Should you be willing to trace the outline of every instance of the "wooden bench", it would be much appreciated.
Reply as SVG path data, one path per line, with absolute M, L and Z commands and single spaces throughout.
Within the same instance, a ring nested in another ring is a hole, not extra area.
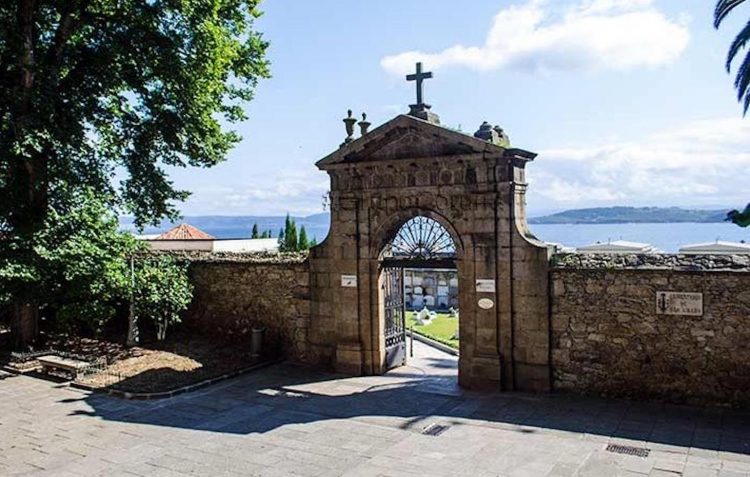
M 60 357 L 53 355 L 46 355 L 38 358 L 37 359 L 42 368 L 42 372 L 48 372 L 53 369 L 57 370 L 61 370 L 72 374 L 73 378 L 76 378 L 79 371 L 89 365 L 89 363 L 83 361 Z

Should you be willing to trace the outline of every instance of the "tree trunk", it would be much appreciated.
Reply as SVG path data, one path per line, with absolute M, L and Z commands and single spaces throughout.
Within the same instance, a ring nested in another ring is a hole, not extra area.
M 126 346 L 131 347 L 138 346 L 140 338 L 140 333 L 138 323 L 138 318 L 135 313 L 134 306 L 132 299 L 129 308 L 128 326 L 128 330 L 126 342 Z
M 163 320 L 159 319 L 157 322 L 157 340 L 161 342 L 165 340 L 168 324 L 167 320 Z
M 13 348 L 19 350 L 25 350 L 35 343 L 38 336 L 39 308 L 37 304 L 32 302 L 26 302 L 18 299 L 14 301 L 11 312 L 11 339 Z
M 32 247 L 33 239 L 43 223 L 47 213 L 48 191 L 47 193 L 48 167 L 46 159 L 43 154 L 27 150 L 9 158 L 11 165 L 9 179 L 11 185 L 7 200 L 11 201 L 15 213 L 11 214 L 9 221 L 16 235 L 20 236 L 25 246 L 18 253 L 17 259 L 22 263 L 34 263 L 34 253 Z M 17 8 L 17 39 L 19 73 L 18 90 L 18 101 L 13 110 L 13 123 L 11 144 L 22 144 L 29 134 L 29 125 L 33 123 L 32 95 L 35 84 L 35 74 L 36 60 L 34 55 L 35 39 L 34 24 L 38 6 L 36 0 L 19 0 Z M 33 345 L 38 337 L 39 313 L 39 302 L 33 298 L 35 291 L 33 285 L 14 298 L 11 313 L 11 330 L 13 347 L 21 349 Z

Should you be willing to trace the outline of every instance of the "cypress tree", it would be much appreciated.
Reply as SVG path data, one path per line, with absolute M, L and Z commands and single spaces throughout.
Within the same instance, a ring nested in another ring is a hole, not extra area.
M 287 228 L 285 231 L 285 251 L 292 252 L 297 250 L 298 244 L 297 229 L 296 224 L 293 219 L 287 216 Z
M 251 239 L 258 239 L 259 237 L 259 232 L 257 223 L 254 223 L 252 229 Z
M 285 239 L 284 230 L 283 228 L 279 230 L 278 241 L 279 251 L 283 252 L 284 250 L 285 252 Z
M 300 227 L 298 242 L 298 248 L 297 246 L 298 251 L 304 251 L 309 249 L 310 248 L 310 244 L 308 240 L 306 231 L 304 225 Z
M 317 242 L 316 237 L 313 237 L 309 244 L 309 248 L 315 248 L 313 247 L 317 246 Z

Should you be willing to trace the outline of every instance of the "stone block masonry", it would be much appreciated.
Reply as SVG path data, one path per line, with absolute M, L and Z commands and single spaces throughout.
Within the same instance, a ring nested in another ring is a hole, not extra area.
M 750 272 L 750 257 L 714 256 L 691 257 L 678 255 L 612 256 L 559 255 L 554 257 L 551 273 L 551 356 L 554 388 L 558 390 L 678 402 L 743 406 L 750 405 Z M 703 294 L 703 316 L 657 314 L 656 291 L 694 292 Z
M 543 293 L 516 300 L 517 311 L 515 356 L 527 378 L 534 369 L 525 363 L 538 363 L 540 371 L 551 370 L 553 390 L 695 404 L 750 406 L 750 256 L 610 255 L 554 255 L 549 267 L 541 267 L 542 259 L 523 270 L 549 291 L 549 303 Z M 337 306 L 357 310 L 356 291 L 335 301 L 328 296 L 333 288 L 339 288 L 340 271 L 325 253 L 326 249 L 317 248 L 311 261 L 304 255 L 270 255 L 191 253 L 183 255 L 190 263 L 190 275 L 194 288 L 194 301 L 183 317 L 186 327 L 224 341 L 248 341 L 253 327 L 260 325 L 267 329 L 267 346 L 290 360 L 330 368 L 348 352 L 355 362 L 361 350 L 340 342 L 333 355 L 325 353 L 319 342 L 346 330 L 330 323 L 327 317 Z M 702 316 L 659 314 L 657 310 L 657 292 L 702 293 L 703 307 Z M 475 356 L 470 362 L 474 368 L 484 365 Z M 350 374 L 364 374 L 364 369 L 351 369 Z M 464 306 L 462 316 L 470 310 Z
M 288 359 L 298 362 L 306 362 L 310 308 L 310 281 L 309 265 L 305 254 L 262 255 L 254 254 L 188 254 L 190 279 L 194 287 L 193 302 L 182 318 L 186 327 L 219 339 L 231 341 L 249 342 L 252 328 L 259 326 L 266 328 L 266 345 L 268 350 L 279 353 Z

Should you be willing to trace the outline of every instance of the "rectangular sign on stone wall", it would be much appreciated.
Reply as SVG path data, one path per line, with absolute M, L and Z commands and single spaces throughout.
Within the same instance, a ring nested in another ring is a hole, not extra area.
M 703 315 L 703 293 L 674 292 L 656 291 L 656 306 L 657 314 L 676 315 L 699 316 Z
M 344 287 L 356 288 L 357 286 L 357 276 L 355 275 L 348 275 L 342 274 L 341 277 L 341 286 Z
M 495 280 L 491 279 L 476 279 L 476 291 L 480 293 L 494 293 L 496 289 Z

